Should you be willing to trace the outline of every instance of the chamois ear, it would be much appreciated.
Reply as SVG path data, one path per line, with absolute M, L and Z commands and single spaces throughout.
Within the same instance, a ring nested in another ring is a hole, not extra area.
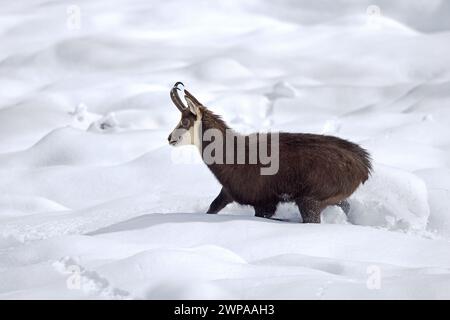
M 191 99 L 191 97 L 187 95 L 186 94 L 185 98 L 189 109 L 191 113 L 197 116 L 199 113 L 199 105 L 196 100 L 197 99 Z

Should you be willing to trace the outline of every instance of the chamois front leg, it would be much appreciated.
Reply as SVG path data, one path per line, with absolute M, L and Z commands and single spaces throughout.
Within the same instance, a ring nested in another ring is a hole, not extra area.
M 215 214 L 217 213 L 224 208 L 230 203 L 233 202 L 232 198 L 230 197 L 226 191 L 222 188 L 219 194 L 211 204 L 207 212 L 209 214 Z
M 255 216 L 259 217 L 270 218 L 275 214 L 276 210 L 277 204 L 266 204 L 264 205 L 254 206 L 255 214 Z

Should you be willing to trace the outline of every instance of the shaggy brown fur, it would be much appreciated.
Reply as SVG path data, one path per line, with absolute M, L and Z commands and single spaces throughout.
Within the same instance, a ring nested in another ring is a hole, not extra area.
M 275 213 L 278 204 L 282 202 L 295 202 L 299 208 L 303 221 L 307 223 L 320 223 L 320 213 L 327 205 L 339 205 L 347 212 L 349 208 L 346 199 L 356 190 L 359 185 L 368 179 L 371 169 L 370 157 L 367 151 L 356 144 L 336 137 L 323 135 L 280 132 L 279 137 L 279 171 L 274 175 L 261 175 L 260 171 L 262 163 L 248 164 L 248 153 L 250 146 L 249 136 L 245 136 L 245 145 L 247 158 L 245 164 L 225 164 L 225 154 L 223 164 L 208 164 L 209 168 L 222 186 L 221 192 L 211 204 L 208 213 L 216 213 L 233 201 L 243 205 L 252 205 L 257 216 L 270 217 Z M 229 128 L 222 119 L 195 100 L 201 113 L 203 131 L 214 128 L 224 132 Z M 211 143 L 203 141 L 202 151 Z M 194 99 L 190 93 L 186 91 L 186 97 Z M 181 117 L 193 117 L 189 112 Z M 256 133 L 257 140 L 261 134 Z M 235 155 L 237 154 L 235 145 Z

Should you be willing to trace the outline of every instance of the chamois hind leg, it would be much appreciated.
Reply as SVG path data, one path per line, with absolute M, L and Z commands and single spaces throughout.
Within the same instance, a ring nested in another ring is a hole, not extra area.
M 335 204 L 340 207 L 344 212 L 347 216 L 350 210 L 350 205 L 348 201 L 349 200 L 343 199 L 345 200 L 341 200 L 339 203 Z
M 321 221 L 321 214 L 322 210 L 326 207 L 326 205 L 319 201 L 312 199 L 299 199 L 295 201 L 299 209 L 300 213 L 302 217 L 303 223 L 320 223 Z
M 271 204 L 260 205 L 258 206 L 254 206 L 255 214 L 255 216 L 260 217 L 268 218 L 272 217 L 275 213 L 276 212 L 277 204 L 275 204 L 271 203 Z
M 224 208 L 230 203 L 234 201 L 232 199 L 228 194 L 223 188 L 222 188 L 219 194 L 213 201 L 210 205 L 210 206 L 207 212 L 209 214 L 215 214 L 217 213 Z

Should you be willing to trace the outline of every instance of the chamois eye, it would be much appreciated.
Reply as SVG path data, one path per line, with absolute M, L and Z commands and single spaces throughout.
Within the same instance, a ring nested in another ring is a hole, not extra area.
M 182 119 L 181 121 L 181 125 L 186 128 L 188 128 L 190 125 L 190 120 L 188 119 Z

